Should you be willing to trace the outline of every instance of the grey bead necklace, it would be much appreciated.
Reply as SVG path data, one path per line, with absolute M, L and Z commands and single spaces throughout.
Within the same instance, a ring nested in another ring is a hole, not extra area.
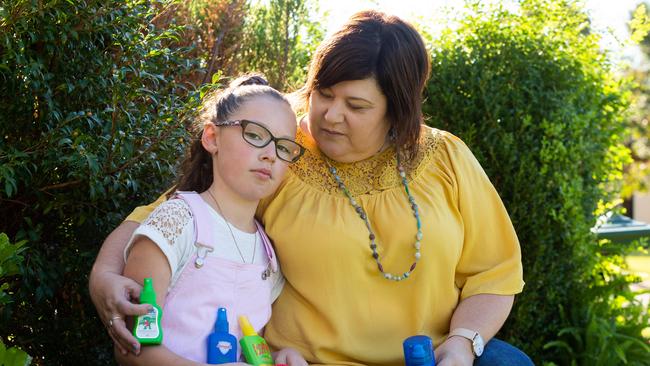
M 397 168 L 414 216 L 416 220 L 417 227 L 416 240 L 414 244 L 415 253 L 414 254 L 414 261 L 408 270 L 400 275 L 395 274 L 385 271 L 381 263 L 379 254 L 377 248 L 376 236 L 372 229 L 365 210 L 361 207 L 342 181 L 337 172 L 336 168 L 331 165 L 326 156 L 324 158 L 329 170 L 338 186 L 347 197 L 359 216 L 364 222 L 369 233 L 370 247 L 373 257 L 377 264 L 378 269 L 385 279 L 396 281 L 401 281 L 407 279 L 412 273 L 421 257 L 420 249 L 422 237 L 421 224 L 418 207 L 413 197 L 410 193 L 405 171 L 400 162 L 399 153 L 396 156 L 397 164 Z

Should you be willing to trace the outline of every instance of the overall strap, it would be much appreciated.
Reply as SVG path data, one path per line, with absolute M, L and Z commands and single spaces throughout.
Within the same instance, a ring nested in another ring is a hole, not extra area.
M 272 272 L 277 272 L 278 268 L 278 264 L 277 260 L 272 244 L 263 227 L 256 219 L 255 222 L 259 234 L 260 234 L 269 262 Z
M 176 197 L 184 200 L 189 206 L 192 212 L 194 220 L 195 242 L 198 247 L 204 247 L 211 251 L 213 250 L 216 245 L 214 236 L 212 234 L 211 225 L 213 225 L 207 204 L 203 200 L 197 192 L 177 191 L 175 197 Z
M 210 218 L 211 216 L 208 210 L 208 206 L 198 193 L 189 191 L 177 191 L 174 197 L 182 199 L 188 204 L 192 212 L 194 220 L 195 244 L 198 248 L 199 253 L 196 263 L 197 268 L 201 267 L 206 255 L 205 251 L 212 252 L 216 246 L 216 242 L 214 237 L 210 228 L 213 223 Z M 273 272 L 278 271 L 278 266 L 277 259 L 270 240 L 266 234 L 261 224 L 255 219 L 256 227 L 262 239 L 266 254 L 269 260 L 270 267 Z

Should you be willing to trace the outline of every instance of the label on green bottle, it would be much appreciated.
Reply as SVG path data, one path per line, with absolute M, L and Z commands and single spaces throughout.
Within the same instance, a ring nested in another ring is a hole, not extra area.
M 136 337 L 144 339 L 154 339 L 159 337 L 160 332 L 157 321 L 158 317 L 158 309 L 152 307 L 148 314 L 144 315 L 138 317 L 138 322 L 135 333 Z

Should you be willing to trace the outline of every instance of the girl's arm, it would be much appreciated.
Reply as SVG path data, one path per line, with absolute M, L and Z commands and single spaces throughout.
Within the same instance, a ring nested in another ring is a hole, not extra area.
M 129 278 L 140 284 L 144 283 L 144 278 L 151 277 L 156 295 L 156 302 L 163 309 L 171 278 L 171 270 L 167 258 L 156 244 L 148 238 L 142 237 L 135 242 L 129 253 L 124 270 L 124 275 Z M 162 345 L 143 346 L 139 355 L 125 355 L 120 352 L 116 352 L 116 358 L 120 364 L 129 365 L 203 365 L 203 364 L 185 359 L 177 355 Z
M 188 360 L 179 356 L 163 346 L 156 346 L 150 347 L 143 347 L 141 355 L 123 354 L 115 349 L 115 355 L 116 359 L 120 365 L 134 366 L 147 365 L 162 365 L 187 366 L 208 365 L 198 362 Z M 222 366 L 250 366 L 244 363 L 226 363 Z

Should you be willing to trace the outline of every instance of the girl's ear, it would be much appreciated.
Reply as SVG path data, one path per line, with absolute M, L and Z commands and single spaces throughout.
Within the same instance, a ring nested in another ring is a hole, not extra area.
M 213 123 L 207 122 L 204 125 L 203 132 L 201 138 L 202 147 L 212 155 L 216 154 L 218 150 L 217 140 L 219 133 L 219 129 Z

